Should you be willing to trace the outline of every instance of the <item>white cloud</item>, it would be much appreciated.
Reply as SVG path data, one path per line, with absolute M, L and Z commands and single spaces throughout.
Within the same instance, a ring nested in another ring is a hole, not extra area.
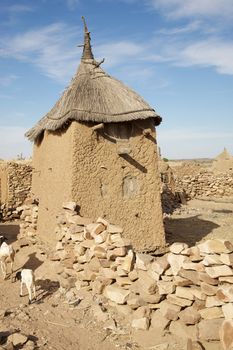
M 159 31 L 160 32 L 167 35 L 166 39 L 156 34 L 154 39 L 147 42 L 139 43 L 124 41 L 101 45 L 95 51 L 99 57 L 107 57 L 104 67 L 112 67 L 120 64 L 125 65 L 131 61 L 137 64 L 138 72 L 147 70 L 154 71 L 150 64 L 157 63 L 169 63 L 178 66 L 188 67 L 188 66 L 211 67 L 215 69 L 218 73 L 232 75 L 233 73 L 233 41 L 227 40 L 220 36 L 215 35 L 209 29 L 207 24 L 203 24 L 203 21 L 195 20 L 182 27 L 177 27 Z M 199 30 L 205 26 L 205 32 L 202 40 L 196 40 L 190 33 Z
M 8 28 L 9 27 L 14 28 L 18 27 L 20 20 L 20 18 L 26 14 L 35 10 L 35 7 L 30 5 L 21 4 L 17 3 L 19 4 L 14 3 L 16 4 L 6 5 L 1 5 L 0 8 L 0 13 L 4 13 L 4 20 L 1 21 L 0 26 L 4 28 L 4 27 Z
M 0 76 L 0 87 L 1 85 L 5 87 L 10 86 L 17 78 L 18 80 L 18 76 L 17 76 L 13 74 L 9 74 L 8 76 Z
M 46 0 L 41 0 L 42 2 L 47 3 L 52 3 L 52 1 L 53 1 L 54 5 L 55 6 L 56 6 L 58 2 L 62 4 L 63 5 L 67 6 L 70 11 L 71 11 L 75 10 L 82 0 Z
M 161 10 L 166 16 L 175 18 L 188 17 L 210 17 L 208 16 L 221 17 L 232 18 L 233 12 L 233 4 L 232 0 L 147 0 L 148 3 L 155 8 Z
M 2 36 L 0 39 L 0 57 L 5 58 L 9 57 L 18 60 L 33 64 L 40 68 L 44 74 L 58 81 L 65 82 L 72 76 L 79 62 L 79 57 L 81 54 L 81 49 L 76 47 L 76 43 L 83 43 L 83 28 L 71 27 L 64 23 L 54 23 L 47 26 L 36 29 L 26 31 L 20 34 L 12 36 Z M 97 46 L 94 49 L 95 57 L 106 58 L 105 67 L 114 66 L 126 61 L 130 58 L 135 57 L 143 51 L 142 45 L 133 42 L 125 41 L 121 41 Z
M 68 8 L 71 10 L 73 10 L 80 4 L 80 0 L 66 0 Z
M 225 41 L 218 38 L 207 38 L 207 39 L 199 41 L 190 40 L 190 42 L 177 41 L 169 45 L 165 45 L 159 49 L 161 49 L 161 56 L 168 61 L 177 66 L 181 66 L 185 67 L 192 66 L 209 67 L 213 67 L 218 73 L 223 74 L 233 75 L 233 41 Z
M 8 99 L 6 100 L 13 99 L 13 96 L 5 94 L 0 93 L 0 99 L 3 99 L 5 100 Z
M 21 34 L 18 34 L 13 37 L 4 37 L 0 38 L 0 57 L 6 58 L 10 57 L 18 60 L 36 65 L 46 75 L 62 83 L 67 82 L 75 72 L 79 61 L 79 57 L 81 54 L 81 49 L 76 48 L 76 44 L 83 41 L 83 33 L 75 27 L 70 27 L 63 23 L 53 23 L 53 24 L 34 30 L 30 30 Z M 124 62 L 129 63 L 131 58 L 134 60 L 143 56 L 144 49 L 142 45 L 128 41 L 120 41 L 97 46 L 93 49 L 95 57 L 106 58 L 104 67 L 112 67 L 121 64 Z
M 197 31 L 199 31 L 201 28 L 203 31 L 203 22 L 199 20 L 194 20 L 196 21 L 192 21 L 186 25 L 178 27 L 170 28 L 164 28 L 158 31 L 159 34 L 170 35 L 174 35 L 187 33 L 191 33 Z
M 15 127 L 7 126 L 0 126 L 0 159 L 12 159 L 17 157 L 17 155 L 21 154 L 21 152 L 24 157 L 30 157 L 32 152 L 32 145 L 25 139 L 24 134 L 26 132 L 25 128 L 14 126 Z
M 70 78 L 77 65 L 78 50 L 73 43 L 73 48 L 71 42 L 75 42 L 75 37 L 79 37 L 79 32 L 77 28 L 71 27 L 62 23 L 55 23 L 44 27 L 28 31 L 10 38 L 4 37 L 0 38 L 0 57 L 9 57 L 36 65 L 43 71 L 43 73 L 52 78 L 63 82 Z
M 201 21 L 193 21 L 183 27 L 177 27 L 163 32 L 167 35 L 165 41 L 163 36 L 159 38 L 156 33 L 154 40 L 150 38 L 148 42 L 139 43 L 127 40 L 102 44 L 95 46 L 93 50 L 95 55 L 99 59 L 106 58 L 103 68 L 120 66 L 123 67 L 133 63 L 136 71 L 140 74 L 140 72 L 153 72 L 153 62 L 159 62 L 163 63 L 166 62 L 174 65 L 185 66 L 213 67 L 218 73 L 225 74 L 233 74 L 233 41 L 224 41 L 222 38 L 208 35 L 201 40 L 197 41 L 191 36 L 182 37 L 184 33 L 186 35 L 199 28 Z M 81 30 L 76 27 L 71 27 L 64 23 L 54 23 L 47 26 L 32 30 L 10 37 L 0 37 L 0 57 L 10 57 L 37 66 L 43 74 L 63 84 L 67 82 L 75 72 L 82 51 L 76 47 L 76 43 L 82 43 L 83 39 L 82 28 Z M 5 85 L 10 84 L 15 78 L 13 74 L 10 76 L 0 78 L 0 84 Z M 174 36 L 175 33 L 182 34 Z M 133 73 L 129 71 L 129 75 Z
M 211 40 L 207 40 L 194 43 L 185 47 L 181 53 L 181 64 L 184 63 L 184 65 L 191 65 L 212 66 L 220 73 L 233 75 L 233 42 L 226 42 L 218 40 Z
M 146 3 L 151 5 L 153 9 L 158 10 L 169 20 L 169 27 L 155 31 L 154 47 L 152 42 L 151 49 L 146 51 L 151 53 L 145 58 L 150 62 L 169 62 L 174 65 L 188 67 L 188 66 L 211 67 L 221 74 L 233 75 L 233 41 L 230 39 L 226 39 L 226 33 L 231 34 L 231 30 L 233 13 L 233 0 L 145 0 Z M 178 19 L 181 24 L 172 26 Z M 197 35 L 192 35 L 195 31 Z
M 233 132 L 217 132 L 205 130 L 202 131 L 200 130 L 193 131 L 189 129 L 163 129 L 165 130 L 160 129 L 159 133 L 160 135 L 160 139 L 163 139 L 164 141 L 173 140 L 179 140 L 181 141 L 186 140 L 190 140 L 190 142 L 196 141 L 199 140 L 207 140 L 205 139 L 212 140 L 232 138 L 233 138 Z
M 33 7 L 21 4 L 13 4 L 15 5 L 11 5 L 5 8 L 6 12 L 8 12 L 12 14 L 16 14 L 26 12 L 32 12 L 34 10 Z
M 144 49 L 143 50 L 143 45 L 140 45 L 136 43 L 128 41 L 118 41 L 120 42 L 111 43 L 107 43 L 96 47 L 95 52 L 96 56 L 101 58 L 104 57 L 106 58 L 105 65 L 107 67 L 122 63 L 122 62 L 126 61 L 126 62 L 130 60 L 130 58 L 137 57 L 143 53 Z
M 134 4 L 138 2 L 138 1 L 142 1 L 140 0 L 117 0 L 120 2 L 128 4 Z M 109 2 L 107 3 L 112 2 L 116 2 L 116 0 L 96 0 L 99 2 Z

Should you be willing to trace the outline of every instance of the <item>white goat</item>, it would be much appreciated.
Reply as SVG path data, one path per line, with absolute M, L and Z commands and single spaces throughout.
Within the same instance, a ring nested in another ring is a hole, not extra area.
M 29 304 L 31 304 L 32 300 L 32 292 L 33 290 L 34 298 L 36 301 L 36 296 L 35 279 L 34 272 L 30 269 L 22 269 L 22 270 L 17 272 L 15 277 L 16 279 L 21 281 L 20 290 L 20 297 L 24 296 L 23 295 L 23 284 L 25 284 L 27 288 L 29 296 Z
M 7 262 L 9 261 L 11 264 L 11 281 L 13 281 L 13 265 L 15 256 L 15 252 L 12 246 L 13 245 L 8 245 L 5 241 L 7 238 L 3 235 L 1 235 L 0 238 L 0 259 L 1 267 L 3 275 L 3 278 L 6 279 L 7 271 Z

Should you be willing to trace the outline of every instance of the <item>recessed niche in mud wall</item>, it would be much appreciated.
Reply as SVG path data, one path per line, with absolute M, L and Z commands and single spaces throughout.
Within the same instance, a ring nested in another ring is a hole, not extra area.
M 126 198 L 131 198 L 138 194 L 139 192 L 139 186 L 137 178 L 133 176 L 126 176 L 123 180 L 122 189 L 123 197 Z
M 108 191 L 107 190 L 107 186 L 105 184 L 101 183 L 100 186 L 101 197 L 105 197 L 106 196 Z

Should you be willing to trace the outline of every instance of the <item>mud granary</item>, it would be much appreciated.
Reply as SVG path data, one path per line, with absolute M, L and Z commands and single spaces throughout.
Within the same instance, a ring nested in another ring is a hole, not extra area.
M 90 33 L 83 18 L 84 24 L 84 40 L 83 51 L 79 67 L 69 86 L 55 105 L 26 135 L 30 140 L 34 142 L 32 192 L 39 201 L 38 232 L 49 240 L 53 238 L 56 217 L 61 210 L 63 201 L 75 201 L 80 207 L 80 215 L 95 219 L 100 216 L 123 227 L 125 237 L 131 240 L 135 248 L 141 251 L 150 251 L 164 245 L 164 232 L 162 216 L 160 193 L 160 178 L 157 165 L 158 161 L 155 127 L 160 124 L 162 118 L 140 96 L 116 79 L 108 75 L 101 67 L 101 62 L 97 62 L 94 58 L 90 42 Z
M 213 160 L 213 164 L 212 169 L 214 172 L 218 172 L 233 171 L 233 157 L 231 156 L 226 148 L 224 148 L 224 150 Z

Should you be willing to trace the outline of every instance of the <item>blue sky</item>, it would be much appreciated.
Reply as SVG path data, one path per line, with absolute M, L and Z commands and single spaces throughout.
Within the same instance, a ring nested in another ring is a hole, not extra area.
M 83 27 L 81 16 L 85 16 L 91 35 L 93 52 L 97 60 L 105 58 L 102 68 L 111 75 L 121 80 L 144 97 L 163 118 L 163 122 L 157 129 L 158 140 L 163 156 L 172 159 L 204 157 L 214 157 L 226 147 L 233 155 L 233 0 L 227 0 L 16 0 L 0 0 L 0 158 L 7 159 L 14 158 L 21 153 L 28 158 L 32 153 L 32 144 L 24 138 L 24 132 L 31 127 L 50 110 L 68 84 L 79 63 L 82 49 L 76 46 L 83 43 Z

